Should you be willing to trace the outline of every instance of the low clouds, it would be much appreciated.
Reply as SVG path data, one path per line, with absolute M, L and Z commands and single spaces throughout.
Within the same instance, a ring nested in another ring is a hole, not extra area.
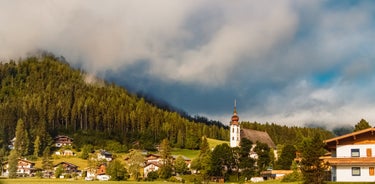
M 375 40 L 373 18 L 374 6 L 372 1 L 349 3 L 345 1 L 336 2 L 312 1 L 197 1 L 172 1 L 168 0 L 152 1 L 139 0 L 129 1 L 114 0 L 110 1 L 40 0 L 30 2 L 16 1 L 0 2 L 0 59 L 5 59 L 23 57 L 37 49 L 49 50 L 57 55 L 63 55 L 73 66 L 81 66 L 88 71 L 124 85 L 135 91 L 141 91 L 162 99 L 192 114 L 206 115 L 213 119 L 219 119 L 225 123 L 229 121 L 233 100 L 237 98 L 241 120 L 248 121 L 273 122 L 291 125 L 322 124 L 330 128 L 340 124 L 354 124 L 363 118 L 371 122 L 375 121 L 374 108 L 375 100 L 372 96 L 375 89 L 373 44 Z

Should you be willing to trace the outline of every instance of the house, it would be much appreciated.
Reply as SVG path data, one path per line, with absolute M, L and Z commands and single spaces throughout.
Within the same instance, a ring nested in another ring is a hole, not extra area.
M 347 182 L 371 182 L 375 181 L 375 150 L 375 128 L 369 128 L 364 130 L 363 130 L 344 135 L 330 139 L 324 141 L 325 147 L 330 153 L 330 155 L 327 155 L 321 158 L 330 164 L 331 179 L 332 181 Z
M 144 177 L 147 178 L 148 173 L 154 171 L 158 171 L 160 167 L 160 164 L 159 163 L 151 162 L 147 164 L 146 165 L 143 170 L 145 171 L 143 171 L 144 173 Z
M 34 175 L 34 174 L 36 170 L 34 167 L 35 165 L 36 164 L 27 160 L 22 159 L 18 159 L 17 174 L 19 176 L 30 176 Z M 9 165 L 8 161 L 7 161 L 3 163 L 3 175 L 5 176 L 9 176 Z
M 104 150 L 100 150 L 100 152 L 98 154 L 98 160 L 105 160 L 109 162 L 112 161 L 113 158 L 111 153 Z
M 98 175 L 102 175 L 106 174 L 107 164 L 105 163 L 103 163 L 99 165 L 96 173 Z
M 161 156 L 157 154 L 148 154 L 147 156 L 146 154 L 145 160 L 146 164 L 151 163 L 160 163 L 161 161 Z
M 106 175 L 107 163 L 101 163 L 96 169 L 94 168 L 92 169 L 88 168 L 84 169 L 88 172 L 87 173 L 86 177 L 89 178 L 93 179 L 96 178 L 98 179 L 98 176 L 105 175 Z
M 10 150 L 14 149 L 15 141 L 16 141 L 16 137 L 15 137 L 11 140 L 10 141 L 10 145 L 9 143 L 8 147 Z
M 61 162 L 55 165 L 54 164 L 54 168 L 55 172 L 57 168 L 61 167 L 64 171 L 63 173 L 68 174 L 77 173 L 78 171 L 78 166 L 77 166 L 74 164 L 67 162 Z
M 56 155 L 61 156 L 75 156 L 75 154 L 72 150 L 66 149 L 68 150 L 64 150 L 55 152 Z
M 73 139 L 67 136 L 63 135 L 58 135 L 60 136 L 57 136 L 54 138 L 55 144 L 56 147 L 71 146 L 73 142 Z

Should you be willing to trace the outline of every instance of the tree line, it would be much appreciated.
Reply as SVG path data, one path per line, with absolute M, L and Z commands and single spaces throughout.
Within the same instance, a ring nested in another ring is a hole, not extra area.
M 175 147 L 194 149 L 199 149 L 200 137 L 204 135 L 213 139 L 227 140 L 229 135 L 225 126 L 214 124 L 209 125 L 189 120 L 176 112 L 161 109 L 156 106 L 116 85 L 94 77 L 92 81 L 87 81 L 89 74 L 71 67 L 61 59 L 50 54 L 44 54 L 39 56 L 30 57 L 16 61 L 12 60 L 0 63 L 0 145 L 5 148 L 15 136 L 16 125 L 19 120 L 23 121 L 30 147 L 28 154 L 33 154 L 34 142 L 40 140 L 44 143 L 59 134 L 65 134 L 73 137 L 78 149 L 87 143 L 96 146 L 106 146 L 111 141 L 123 145 L 122 151 L 132 148 L 152 149 L 165 138 Z M 47 144 L 40 144 L 38 150 L 44 150 Z M 38 153 L 40 157 L 42 151 Z

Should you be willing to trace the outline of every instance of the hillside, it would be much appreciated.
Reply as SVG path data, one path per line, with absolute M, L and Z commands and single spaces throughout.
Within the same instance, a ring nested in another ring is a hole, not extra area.
M 0 63 L 0 127 L 1 146 L 6 147 L 10 140 L 14 137 L 16 124 L 19 119 L 23 119 L 29 137 L 31 155 L 35 139 L 39 136 L 43 143 L 40 151 L 49 144 L 54 136 L 61 134 L 65 134 L 73 137 L 76 149 L 86 144 L 91 144 L 98 148 L 102 148 L 122 152 L 132 148 L 151 149 L 163 139 L 167 138 L 174 147 L 193 149 L 197 149 L 199 145 L 199 138 L 204 135 L 210 138 L 222 140 L 228 140 L 227 130 L 222 126 L 205 124 L 193 121 L 183 117 L 176 112 L 161 109 L 151 103 L 128 92 L 123 88 L 113 84 L 108 84 L 104 80 L 93 77 L 79 70 L 71 68 L 63 59 L 44 54 L 43 56 L 31 57 L 17 61 L 8 61 Z

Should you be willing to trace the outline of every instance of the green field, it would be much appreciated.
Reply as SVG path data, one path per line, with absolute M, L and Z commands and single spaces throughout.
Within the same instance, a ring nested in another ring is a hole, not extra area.
M 91 184 L 89 183 L 96 184 L 104 184 L 102 183 L 109 184 L 130 184 L 134 183 L 139 184 L 170 184 L 174 182 L 160 181 L 146 182 L 140 181 L 142 182 L 132 181 L 86 181 L 82 180 L 60 179 L 42 179 L 32 178 L 28 178 L 26 179 L 0 179 L 0 183 L 3 184 Z M 279 180 L 268 180 L 270 181 L 258 182 L 260 184 L 302 184 L 302 182 L 294 182 L 284 183 Z M 361 182 L 329 182 L 326 184 L 374 184 L 375 182 L 365 182 L 367 183 Z M 184 183 L 192 183 L 188 181 L 187 181 Z M 232 182 L 228 182 L 226 183 L 230 183 Z M 214 182 L 209 182 L 212 183 Z
M 104 184 L 102 183 L 109 184 L 129 184 L 133 183 L 140 184 L 167 184 L 172 183 L 174 182 L 160 181 L 147 182 L 127 181 L 90 181 L 78 180 L 58 179 L 38 179 L 34 178 L 36 179 L 6 179 L 0 180 L 2 184 L 82 184 L 86 183 L 88 184 L 92 183 L 93 184 L 99 183 Z M 259 182 L 259 184 L 285 184 L 287 183 L 282 183 L 279 181 L 275 180 L 273 181 Z M 291 184 L 301 184 L 296 182 L 295 182 Z M 186 183 L 191 183 L 187 181 Z M 212 183 L 214 182 L 209 182 Z
M 78 180 L 58 179 L 2 179 L 4 180 L 0 180 L 1 182 L 1 184 L 84 184 L 82 183 L 90 184 L 90 183 L 94 184 L 99 183 L 104 184 L 102 183 L 109 184 L 119 184 L 124 183 L 128 184 L 132 183 L 143 184 L 149 183 L 147 184 L 160 184 L 165 183 L 163 184 L 169 183 L 173 183 L 171 182 L 159 181 L 151 182 L 147 182 L 127 181 L 90 181 Z

